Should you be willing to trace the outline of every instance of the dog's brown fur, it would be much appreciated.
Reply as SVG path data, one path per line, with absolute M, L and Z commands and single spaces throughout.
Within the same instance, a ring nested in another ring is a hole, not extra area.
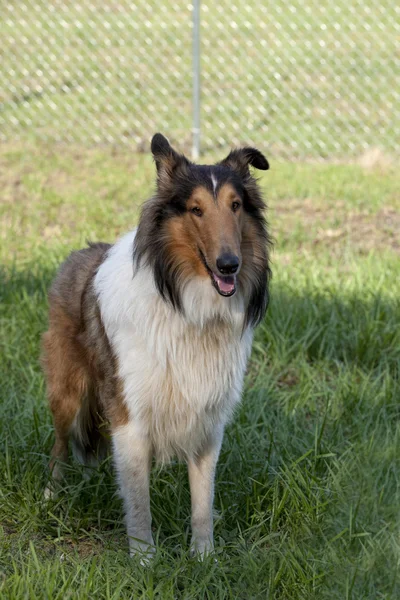
M 115 359 L 104 331 L 92 285 L 93 279 L 109 248 L 108 244 L 99 243 L 77 252 L 73 252 L 62 266 L 49 293 L 49 329 L 43 336 L 42 362 L 47 380 L 48 397 L 55 428 L 55 443 L 52 450 L 50 467 L 53 471 L 53 477 L 59 479 L 62 474 L 60 462 L 66 462 L 68 454 L 68 440 L 72 433 L 76 453 L 87 463 L 95 462 L 97 454 L 103 457 L 107 440 L 107 433 L 102 424 L 106 419 L 113 427 L 125 423 L 128 418 L 127 411 L 122 399 L 121 383 L 116 377 Z

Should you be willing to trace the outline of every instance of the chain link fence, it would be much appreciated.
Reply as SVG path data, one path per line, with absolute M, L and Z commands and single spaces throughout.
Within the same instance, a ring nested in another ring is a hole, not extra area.
M 151 134 L 160 129 L 182 148 L 191 151 L 195 130 L 199 127 L 202 153 L 212 151 L 218 147 L 252 143 L 277 156 L 293 159 L 324 158 L 341 160 L 357 156 L 372 148 L 391 154 L 400 154 L 400 6 L 389 0 L 356 1 L 352 0 L 240 3 L 203 1 L 200 8 L 200 110 L 198 123 L 194 114 L 196 103 L 193 45 L 193 5 L 182 0 L 171 2 L 112 0 L 10 0 L 1 3 L 2 15 L 0 26 L 0 137 L 1 141 L 34 138 L 83 144 L 126 144 L 139 151 L 148 151 Z

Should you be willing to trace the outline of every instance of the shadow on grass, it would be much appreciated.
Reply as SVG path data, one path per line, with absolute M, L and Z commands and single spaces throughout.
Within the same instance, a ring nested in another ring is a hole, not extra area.
M 393 579 L 391 569 L 385 562 L 388 555 L 394 559 L 393 541 L 400 487 L 398 474 L 399 438 L 396 427 L 399 415 L 397 396 L 400 354 L 399 301 L 379 292 L 366 297 L 334 291 L 297 293 L 286 286 L 275 284 L 268 316 L 257 332 L 243 402 L 226 433 L 216 481 L 216 545 L 221 557 L 251 551 L 254 561 L 264 560 L 268 585 L 279 588 L 282 575 L 294 585 L 300 581 L 309 594 L 336 572 L 344 587 L 351 581 L 360 594 L 380 583 L 385 590 Z M 36 267 L 32 270 L 0 272 L 1 336 L 0 382 L 3 390 L 0 411 L 0 487 L 8 501 L 0 508 L 2 525 L 12 532 L 33 531 L 41 538 L 100 541 L 101 547 L 126 548 L 121 509 L 110 459 L 86 482 L 79 466 L 72 464 L 68 469 L 65 488 L 53 503 L 44 506 L 40 498 L 47 478 L 47 463 L 53 435 L 38 358 L 40 336 L 46 326 L 46 292 L 55 270 Z M 173 464 L 161 472 L 155 470 L 152 480 L 152 509 L 156 536 L 174 556 L 188 543 L 190 500 L 185 466 Z M 359 564 L 364 574 L 357 575 L 353 564 Z
M 330 289 L 317 291 L 310 289 L 303 294 L 279 284 L 273 286 L 271 302 L 264 322 L 256 333 L 256 343 L 270 353 L 273 360 L 284 355 L 287 360 L 300 355 L 310 362 L 325 359 L 349 364 L 354 363 L 367 370 L 379 368 L 382 364 L 398 376 L 398 368 L 400 357 L 400 298 L 386 295 L 381 292 L 371 293 L 363 297 L 361 293 L 352 293 Z M 54 268 L 35 265 L 32 269 L 12 270 L 0 267 L 0 300 L 3 316 L 3 326 L 8 314 L 21 320 L 20 330 L 25 323 L 27 332 L 37 320 L 45 327 L 46 317 L 46 293 L 56 272 Z

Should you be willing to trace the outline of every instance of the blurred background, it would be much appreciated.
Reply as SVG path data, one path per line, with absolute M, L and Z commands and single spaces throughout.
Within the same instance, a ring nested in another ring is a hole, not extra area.
M 399 564 L 400 448 L 400 6 L 389 0 L 324 0 L 257 2 L 135 0 L 0 0 L 0 595 L 1 599 L 128 599 L 393 600 L 400 598 Z M 254 144 L 268 157 L 272 169 L 257 175 L 268 205 L 268 219 L 273 240 L 271 300 L 265 321 L 257 329 L 241 405 L 226 432 L 217 474 L 215 536 L 218 561 L 197 562 L 188 558 L 190 500 L 185 466 L 173 464 L 152 477 L 152 514 L 158 553 L 152 570 L 143 569 L 128 557 L 123 517 L 110 459 L 86 481 L 79 465 L 70 461 L 63 492 L 51 503 L 43 503 L 53 431 L 40 364 L 40 339 L 47 326 L 47 290 L 63 258 L 89 241 L 112 241 L 136 225 L 141 205 L 155 190 L 155 167 L 148 147 L 155 131 L 165 133 L 177 149 L 205 163 L 222 159 L 233 145 Z
M 2 140 L 25 140 L 31 138 L 64 143 L 125 145 L 136 151 L 148 151 L 151 135 L 159 129 L 186 150 L 193 146 L 193 128 L 200 128 L 201 151 L 210 153 L 220 147 L 248 143 L 265 146 L 271 155 L 291 159 L 319 159 L 342 160 L 358 158 L 371 149 L 390 154 L 398 153 L 400 148 L 399 5 L 391 0 L 320 2 L 264 2 L 235 4 L 226 0 L 201 3 L 201 11 L 193 3 L 180 0 L 172 2 L 99 0 L 19 1 L 3 3 L 1 26 L 0 135 Z

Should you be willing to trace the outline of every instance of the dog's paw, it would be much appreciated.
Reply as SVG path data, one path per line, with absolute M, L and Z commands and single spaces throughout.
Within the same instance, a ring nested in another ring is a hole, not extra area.
M 44 500 L 47 501 L 54 499 L 56 493 L 53 487 L 49 484 L 48 484 L 45 489 L 43 495 Z
M 192 538 L 190 549 L 190 555 L 197 558 L 202 561 L 208 556 L 214 553 L 214 548 L 213 541 L 208 538 Z
M 130 557 L 138 557 L 140 560 L 140 564 L 142 567 L 146 567 L 150 566 L 154 558 L 156 551 L 153 541 L 149 543 L 134 539 L 130 539 Z

